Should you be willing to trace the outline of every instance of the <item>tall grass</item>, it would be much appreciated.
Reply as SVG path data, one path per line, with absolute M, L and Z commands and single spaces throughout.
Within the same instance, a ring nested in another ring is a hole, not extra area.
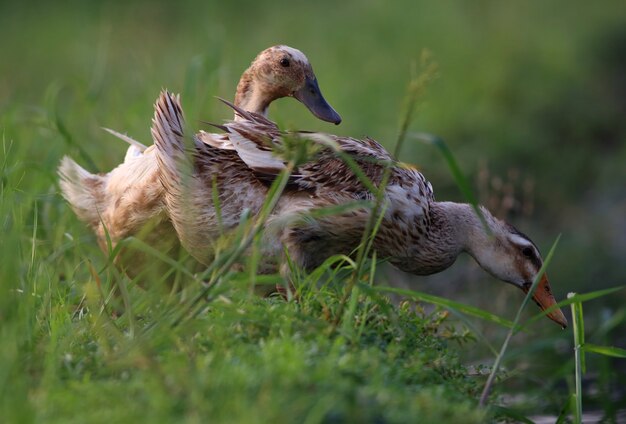
M 578 424 L 583 423 L 583 406 L 582 377 L 586 371 L 586 367 L 585 352 L 591 352 L 602 355 L 618 358 L 626 358 L 626 349 L 623 349 L 610 346 L 599 346 L 592 344 L 586 343 L 585 339 L 584 318 L 582 303 L 583 301 L 574 293 L 569 293 L 567 298 L 570 302 L 572 317 L 572 326 L 574 342 L 575 366 L 575 390 L 571 397 L 574 405 L 574 422 Z
M 533 280 L 533 282 L 524 299 L 519 307 L 512 325 L 508 332 L 500 350 L 496 358 L 493 366 L 480 397 L 479 405 L 483 407 L 486 403 L 500 365 L 512 336 L 518 327 L 522 312 L 532 297 L 551 260 L 559 240 L 560 236 L 555 241 L 550 250 L 541 268 Z
M 250 272 L 233 272 L 232 266 L 254 242 L 282 191 L 295 159 L 275 182 L 259 217 L 246 217 L 212 266 L 198 276 L 187 271 L 183 261 L 171 258 L 133 238 L 120 243 L 99 266 L 95 248 L 88 257 L 80 249 L 94 242 L 71 237 L 64 231 L 72 218 L 61 201 L 41 206 L 36 197 L 19 189 L 20 174 L 11 171 L 12 143 L 4 141 L 2 204 L 5 234 L 1 248 L 6 257 L 17 254 L 17 260 L 5 262 L 2 281 L 9 294 L 3 301 L 3 335 L 8 342 L 2 350 L 3 412 L 9 423 L 30 419 L 60 421 L 76 415 L 89 422 L 104 412 L 99 400 L 106 400 L 109 418 L 120 420 L 148 418 L 158 421 L 212 417 L 219 422 L 286 419 L 292 421 L 319 422 L 325 420 L 384 419 L 403 422 L 417 415 L 429 417 L 426 421 L 450 420 L 481 421 L 486 417 L 477 407 L 477 383 L 467 379 L 467 370 L 455 357 L 455 342 L 470 343 L 466 332 L 452 329 L 443 330 L 450 322 L 447 314 L 421 312 L 420 304 L 429 303 L 509 328 L 506 340 L 495 359 L 484 393 L 490 389 L 512 336 L 521 330 L 519 323 L 526 297 L 513 322 L 469 305 L 424 293 L 377 285 L 377 256 L 364 253 L 358 261 L 345 257 L 331 258 L 311 274 L 292 272 L 299 302 L 288 302 L 275 298 L 263 300 L 248 295 L 251 283 L 275 283 L 279 276 L 250 276 Z M 143 291 L 111 266 L 121 247 L 130 245 L 166 263 L 194 284 L 164 299 L 158 286 Z M 588 351 L 620 358 L 626 356 L 619 348 L 594 345 L 583 342 L 582 309 L 574 315 L 577 365 Z M 616 292 L 619 288 L 574 296 L 561 303 L 576 305 Z M 116 300 L 111 294 L 115 286 L 122 287 L 123 316 L 111 319 Z M 398 308 L 380 294 L 394 292 L 414 301 Z M 576 405 L 582 405 L 582 367 L 576 367 Z M 380 211 L 364 241 L 365 250 L 379 223 Z M 58 212 L 66 224 L 56 229 L 51 223 Z M 132 404 L 131 394 L 144 392 L 144 399 Z M 259 258 L 250 258 L 247 268 L 253 271 Z M 52 276 L 62 269 L 66 275 L 62 281 Z M 44 236 L 54 243 L 54 247 L 41 244 Z M 512 414 L 511 410 L 495 409 L 491 413 Z M 333 214 L 341 209 L 315 212 L 319 214 Z M 580 417 L 582 407 L 575 408 L 575 417 Z M 549 265 L 555 245 L 545 260 Z M 145 416 L 146 407 L 155 409 Z M 355 282 L 346 288 L 345 281 Z M 275 405 L 292 405 L 286 409 Z

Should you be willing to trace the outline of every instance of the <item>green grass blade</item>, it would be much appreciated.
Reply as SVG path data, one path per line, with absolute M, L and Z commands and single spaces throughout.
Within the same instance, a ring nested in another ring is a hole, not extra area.
M 322 277 L 323 273 L 330 269 L 335 275 L 341 267 L 348 267 L 352 269 L 356 269 L 356 262 L 351 258 L 347 255 L 338 254 L 340 255 L 334 255 L 328 258 L 319 266 L 311 272 L 308 276 L 309 280 L 313 282 L 320 280 Z
M 424 93 L 429 83 L 436 78 L 437 74 L 438 66 L 437 62 L 433 61 L 430 52 L 424 48 L 421 54 L 420 63 L 422 70 L 418 75 L 415 75 L 415 66 L 413 66 L 412 75 L 409 85 L 406 91 L 405 106 L 405 112 L 402 116 L 401 124 L 393 154 L 397 158 L 406 139 L 406 135 L 420 96 Z
M 354 159 L 354 158 L 345 152 L 337 148 L 335 152 L 346 164 L 364 186 L 372 193 L 377 193 L 379 189 L 375 185 L 371 180 L 365 173 L 359 165 Z
M 358 285 L 351 290 L 349 299 L 348 304 L 343 314 L 342 321 L 342 334 L 350 340 L 354 340 L 354 332 L 353 323 L 358 300 L 359 294 L 359 289 Z
M 363 232 L 362 237 L 357 249 L 357 267 L 353 272 L 345 288 L 344 293 L 337 316 L 338 321 L 343 315 L 343 311 L 353 288 L 358 284 L 364 273 L 364 264 L 371 251 L 375 237 L 380 226 L 387 206 L 385 202 L 385 191 L 395 163 L 378 162 L 384 166 L 384 172 L 378 187 L 367 177 L 354 158 L 341 150 L 333 140 L 322 141 L 333 148 L 335 152 L 350 168 L 363 184 L 375 197 L 375 202 Z M 402 120 L 394 155 L 397 156 L 406 137 L 406 132 L 411 120 L 418 97 L 427 83 L 433 76 L 436 70 L 436 64 L 432 64 L 418 77 L 413 77 L 408 90 L 408 102 L 406 112 Z M 423 54 L 423 64 L 427 62 L 428 56 Z M 339 325 L 337 320 L 334 325 Z
M 75 148 L 78 152 L 80 157 L 86 162 L 89 168 L 93 171 L 100 172 L 100 169 L 92 158 L 82 146 L 81 144 L 76 142 L 69 131 L 57 110 L 55 113 L 55 127 L 58 132 L 62 137 L 68 146 Z
M 196 296 L 192 298 L 173 321 L 171 326 L 176 327 L 186 318 L 196 316 L 202 309 L 197 307 L 201 300 L 207 297 L 210 292 L 219 284 L 223 276 L 230 270 L 232 266 L 249 247 L 264 227 L 269 216 L 278 202 L 289 180 L 289 178 L 295 166 L 294 162 L 289 162 L 277 177 L 268 191 L 265 202 L 262 207 L 253 225 L 247 228 L 233 248 L 224 255 L 215 259 L 209 268 L 211 269 L 212 275 L 207 284 Z M 208 274 L 206 271 L 203 276 Z
M 452 152 L 442 138 L 432 134 L 426 133 L 414 133 L 410 135 L 416 139 L 426 142 L 433 145 L 438 148 L 446 161 L 456 183 L 464 197 L 470 204 L 480 219 L 485 231 L 489 234 L 490 230 L 480 209 L 475 195 L 468 180 L 461 170 Z
M 363 208 L 371 209 L 374 205 L 371 201 L 363 200 L 357 200 L 335 205 L 322 207 L 311 210 L 307 212 L 306 216 L 310 217 L 314 219 L 330 216 L 335 216 L 344 213 Z
M 581 348 L 584 343 L 584 329 L 582 319 L 582 308 L 580 303 L 575 302 L 571 304 L 571 309 L 573 321 L 573 326 L 575 358 L 575 418 L 574 422 L 578 424 L 582 423 L 582 375 L 584 371 L 584 352 L 582 352 Z M 576 293 L 569 293 L 568 298 L 574 297 Z
M 337 142 L 330 136 L 322 134 L 316 134 L 315 141 L 319 144 L 328 148 L 342 160 L 350 169 L 367 190 L 374 194 L 376 194 L 379 190 L 374 183 L 365 173 L 353 156 L 342 150 Z M 388 161 L 374 160 L 375 163 L 378 163 L 389 168 L 389 164 Z M 385 186 L 381 184 L 381 188 Z
M 562 424 L 567 422 L 566 420 L 570 411 L 572 410 L 573 405 L 575 405 L 576 399 L 576 398 L 575 394 L 572 394 L 572 395 L 568 397 L 559 414 L 555 423 L 556 424 Z
M 219 197 L 219 194 L 217 184 L 217 176 L 213 174 L 212 179 L 212 203 L 215 210 L 218 226 L 220 234 L 224 234 L 224 229 L 222 213 L 221 204 Z
M 32 278 L 33 273 L 35 266 L 36 250 L 37 240 L 38 218 L 38 203 L 34 201 L 33 222 L 33 226 L 31 240 L 31 250 L 30 259 L 28 267 L 28 272 L 29 278 Z M 37 286 L 35 281 L 33 288 L 33 295 L 37 294 Z
M 479 405 L 483 406 L 485 405 L 495 378 L 498 369 L 512 337 L 516 329 L 519 329 L 518 324 L 523 310 L 530 300 L 546 270 L 551 260 L 560 238 L 560 234 L 553 244 L 542 266 L 534 279 L 533 283 L 530 288 L 518 310 L 512 326 L 509 331 L 504 341 L 500 351 L 495 361 L 480 398 Z
M 116 247 L 121 246 L 128 246 L 141 251 L 161 261 L 166 263 L 172 267 L 177 271 L 199 283 L 202 282 L 182 264 L 167 254 L 153 247 L 142 240 L 134 237 L 128 237 L 120 241 Z
M 599 298 L 616 292 L 626 288 L 626 286 L 616 286 L 618 287 L 609 288 L 583 294 L 575 294 L 570 298 L 568 298 L 550 307 L 534 316 L 525 323 L 523 327 L 529 326 L 536 321 L 541 319 L 553 311 L 562 307 L 572 304 L 576 302 L 581 303 Z
M 624 349 L 612 346 L 603 346 L 592 344 L 586 343 L 582 346 L 582 350 L 607 356 L 618 358 L 626 358 L 626 349 Z
M 572 314 L 575 324 L 574 328 L 576 344 L 576 348 L 580 350 L 585 343 L 585 336 L 584 323 L 583 310 L 582 303 L 576 302 L 571 304 Z M 580 357 L 582 375 L 586 373 L 586 364 L 584 352 L 580 351 Z
M 433 295 L 412 290 L 395 288 L 382 286 L 377 286 L 372 288 L 376 291 L 399 294 L 408 297 L 447 308 L 461 313 L 479 318 L 502 326 L 508 328 L 514 328 L 514 323 L 482 309 Z

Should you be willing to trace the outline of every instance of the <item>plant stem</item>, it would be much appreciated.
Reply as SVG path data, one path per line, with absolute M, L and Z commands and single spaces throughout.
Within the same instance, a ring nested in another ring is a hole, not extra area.
M 579 321 L 582 317 L 581 303 L 572 303 L 571 308 L 573 325 L 575 360 L 575 385 L 576 389 L 575 396 L 575 405 L 576 405 L 574 421 L 577 424 L 582 423 L 582 398 L 581 385 L 583 369 L 583 353 L 581 350 L 584 341 L 581 336 L 582 331 L 582 322 Z M 575 293 L 569 293 L 567 297 L 570 298 L 576 295 Z

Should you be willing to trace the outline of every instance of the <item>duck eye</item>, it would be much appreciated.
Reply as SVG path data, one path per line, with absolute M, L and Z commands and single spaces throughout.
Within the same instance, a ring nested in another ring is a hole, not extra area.
M 522 254 L 527 258 L 531 258 L 535 255 L 534 254 L 533 250 L 529 247 L 526 247 L 522 249 Z
M 288 59 L 286 58 L 282 58 L 280 61 L 280 65 L 284 67 L 289 67 L 290 65 L 290 63 Z

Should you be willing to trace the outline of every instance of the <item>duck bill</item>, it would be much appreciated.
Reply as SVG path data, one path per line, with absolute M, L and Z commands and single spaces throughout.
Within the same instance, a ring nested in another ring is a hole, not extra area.
M 327 102 L 323 97 L 316 79 L 307 77 L 305 83 L 304 87 L 294 93 L 293 96 L 307 107 L 313 115 L 322 120 L 338 125 L 342 120 L 340 116 Z
M 535 302 L 542 310 L 546 310 L 557 303 L 552 293 L 550 285 L 546 274 L 544 273 L 533 294 L 532 298 Z M 568 323 L 564 315 L 560 309 L 555 309 L 546 316 L 555 322 L 565 329 Z M 529 284 L 522 287 L 522 290 L 527 294 L 531 285 Z

